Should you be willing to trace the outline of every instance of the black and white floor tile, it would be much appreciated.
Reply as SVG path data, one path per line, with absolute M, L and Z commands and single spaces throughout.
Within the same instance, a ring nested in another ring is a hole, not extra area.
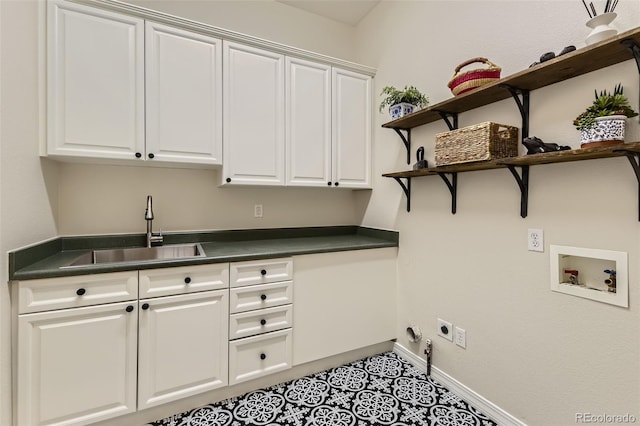
M 315 374 L 212 404 L 150 423 L 149 426 L 243 426 L 247 425 L 270 426 L 375 426 L 390 425 L 405 426 L 422 425 L 445 426 L 489 426 L 497 424 L 457 396 L 394 353 L 388 352 Z

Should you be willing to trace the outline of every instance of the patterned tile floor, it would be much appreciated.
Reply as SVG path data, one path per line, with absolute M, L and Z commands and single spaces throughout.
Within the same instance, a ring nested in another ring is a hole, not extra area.
M 153 426 L 242 426 L 249 425 L 282 426 L 368 426 L 388 425 L 407 426 L 422 425 L 445 426 L 490 426 L 496 423 L 435 381 L 394 353 L 388 352 L 265 389 L 250 392 L 241 396 L 225 400 L 166 418 L 149 424 Z

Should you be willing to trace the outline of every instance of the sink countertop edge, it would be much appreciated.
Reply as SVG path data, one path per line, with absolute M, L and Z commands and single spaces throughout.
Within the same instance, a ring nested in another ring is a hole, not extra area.
M 92 265 L 69 268 L 61 268 L 69 259 L 91 250 L 107 246 L 110 239 L 118 243 L 125 241 L 137 241 L 139 235 L 112 236 L 60 237 L 60 242 L 56 244 L 46 243 L 50 251 L 46 256 L 29 261 L 29 255 L 35 254 L 43 256 L 43 248 L 38 245 L 9 253 L 9 263 L 16 269 L 11 269 L 9 279 L 13 281 L 126 271 L 254 260 L 309 254 L 381 248 L 398 246 L 399 232 L 373 228 L 353 226 L 291 228 L 183 233 L 168 234 L 169 244 L 186 242 L 190 235 L 194 238 L 190 242 L 201 242 L 205 257 Z M 94 247 L 91 243 L 92 239 L 97 243 Z

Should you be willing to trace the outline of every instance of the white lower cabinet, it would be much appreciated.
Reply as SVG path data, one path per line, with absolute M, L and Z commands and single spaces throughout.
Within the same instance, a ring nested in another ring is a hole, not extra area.
M 107 419 L 282 371 L 301 364 L 390 340 L 395 338 L 396 248 L 302 255 L 291 258 L 192 266 L 33 280 L 12 283 L 12 301 L 16 320 L 14 325 L 15 411 L 14 425 L 82 425 Z
M 230 308 L 232 313 L 250 311 L 292 303 L 292 295 L 293 285 L 292 281 L 283 281 L 285 282 L 263 284 L 252 286 L 236 288 L 231 289 L 230 294 Z
M 293 317 L 292 295 L 293 285 L 291 279 L 293 272 L 293 260 L 289 258 L 271 260 L 239 262 L 230 264 L 231 287 L 230 291 L 229 352 L 229 385 L 239 383 L 291 368 L 293 355 L 292 335 Z
M 291 329 L 286 329 L 265 334 L 232 341 L 229 344 L 229 380 L 230 384 L 234 384 L 246 381 L 291 368 L 292 340 L 292 334 Z
M 382 248 L 380 249 L 362 250 L 295 256 L 296 269 L 294 276 L 295 286 L 294 301 L 293 356 L 293 366 L 390 340 L 396 338 L 396 268 L 397 248 Z
M 244 312 L 230 315 L 229 324 L 229 339 L 231 340 L 277 330 L 288 328 L 292 327 L 292 304 L 270 308 L 261 309 L 256 311 Z
M 226 325 L 228 317 L 228 289 L 175 296 L 171 296 L 140 300 L 139 337 L 138 410 L 146 408 L 227 385 L 227 349 L 228 331 Z
M 20 315 L 18 322 L 17 375 L 17 410 L 15 425 L 75 425 L 86 424 L 136 411 L 137 325 L 137 304 L 132 301 L 111 304 Z
M 15 410 L 14 424 L 18 426 L 55 425 L 83 425 L 111 418 L 227 385 L 228 381 L 228 323 L 229 315 L 228 264 L 218 264 L 21 281 L 12 284 L 12 301 L 16 312 L 14 328 Z M 139 299 L 139 281 L 142 294 L 164 296 Z

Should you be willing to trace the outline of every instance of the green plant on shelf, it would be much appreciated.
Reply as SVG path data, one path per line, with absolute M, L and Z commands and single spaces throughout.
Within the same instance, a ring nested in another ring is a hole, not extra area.
M 385 86 L 381 92 L 381 96 L 385 96 L 380 104 L 379 111 L 382 112 L 384 108 L 401 103 L 408 103 L 420 108 L 428 105 L 429 103 L 428 97 L 423 94 L 414 86 L 405 86 L 403 90 L 399 90 L 393 86 Z
M 631 107 L 627 98 L 623 93 L 623 86 L 619 84 L 615 86 L 613 94 L 606 91 L 595 92 L 595 99 L 592 104 L 583 112 L 574 119 L 573 124 L 578 130 L 583 131 L 590 129 L 595 125 L 595 119 L 599 117 L 618 115 L 623 115 L 627 117 L 634 117 L 638 115 Z

